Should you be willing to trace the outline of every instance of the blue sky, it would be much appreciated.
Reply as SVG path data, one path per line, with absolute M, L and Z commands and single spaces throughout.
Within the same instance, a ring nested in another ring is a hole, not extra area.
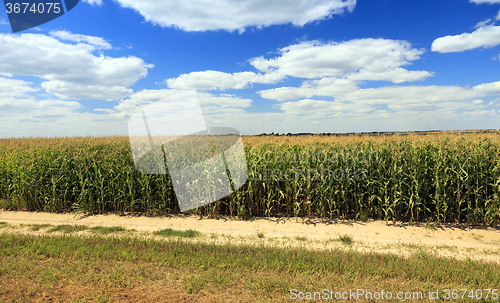
M 296 0 L 217 0 L 160 1 L 156 0 L 85 0 L 65 15 L 35 28 L 12 35 L 6 11 L 0 11 L 0 137 L 29 137 L 127 135 L 129 118 L 145 106 L 186 90 L 196 90 L 207 126 L 232 126 L 247 135 L 263 133 L 330 133 L 388 131 L 484 129 L 500 128 L 500 0 Z

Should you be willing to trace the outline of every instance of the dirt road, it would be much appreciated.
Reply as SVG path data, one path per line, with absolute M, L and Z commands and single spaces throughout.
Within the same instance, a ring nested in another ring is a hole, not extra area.
M 119 226 L 129 229 L 136 230 L 138 234 L 151 236 L 152 232 L 168 228 L 179 230 L 193 229 L 202 232 L 206 241 L 249 243 L 261 243 L 267 245 L 302 246 L 313 249 L 325 249 L 335 247 L 350 249 L 407 255 L 423 250 L 445 256 L 451 256 L 461 259 L 467 258 L 490 261 L 500 264 L 500 230 L 487 227 L 470 228 L 426 226 L 420 227 L 404 224 L 386 225 L 385 221 L 344 221 L 340 220 L 324 224 L 320 219 L 305 223 L 302 219 L 255 218 L 248 221 L 227 218 L 219 219 L 201 219 L 196 216 L 182 216 L 158 217 L 106 215 L 85 216 L 74 214 L 58 214 L 34 212 L 22 212 L 0 211 L 0 222 L 5 222 L 14 228 L 1 228 L 0 232 L 32 232 L 27 225 L 34 224 L 45 224 L 60 225 L 64 224 L 93 226 Z M 340 235 L 352 239 L 352 244 L 339 240 Z

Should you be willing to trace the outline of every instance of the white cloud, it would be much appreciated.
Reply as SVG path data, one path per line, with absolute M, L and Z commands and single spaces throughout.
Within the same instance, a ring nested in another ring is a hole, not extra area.
M 322 43 L 317 41 L 305 42 L 280 49 L 281 56 L 271 59 L 265 59 L 261 57 L 252 59 L 251 64 L 260 71 L 271 72 L 294 77 L 318 79 L 306 81 L 299 87 L 281 87 L 257 92 L 264 98 L 285 101 L 316 96 L 324 96 L 335 97 L 350 92 L 358 90 L 358 83 L 364 81 L 389 81 L 396 83 L 420 81 L 433 75 L 427 71 L 410 71 L 400 67 L 411 64 L 411 61 L 419 59 L 423 51 L 412 48 L 410 44 L 404 41 L 381 39 L 358 39 L 340 43 Z
M 206 107 L 213 106 L 211 107 L 230 108 L 247 108 L 251 106 L 252 100 L 238 97 L 234 96 L 236 95 L 224 94 L 216 95 L 208 93 L 197 93 L 201 107 Z
M 479 127 L 483 122 L 491 128 L 492 122 L 499 118 L 498 113 L 484 104 L 478 97 L 494 94 L 496 86 L 500 87 L 500 83 L 486 83 L 476 88 L 466 88 L 458 86 L 393 86 L 354 90 L 337 96 L 334 101 L 329 101 L 306 99 L 296 101 L 279 103 L 278 107 L 285 112 L 273 118 L 285 121 L 293 121 L 280 128 L 286 132 L 296 129 L 300 132 L 307 132 L 309 128 L 317 132 L 387 131 L 402 130 L 449 129 L 461 129 L 469 127 Z M 255 117 L 255 125 L 261 125 L 257 122 L 259 117 Z M 467 124 L 462 121 L 468 120 Z
M 220 89 L 240 89 L 247 88 L 251 83 L 274 84 L 287 77 L 307 78 L 316 80 L 306 81 L 300 87 L 281 87 L 259 92 L 263 97 L 283 101 L 301 98 L 309 98 L 316 95 L 329 96 L 334 96 L 357 89 L 357 82 L 366 80 L 375 81 L 389 81 L 396 83 L 419 81 L 431 76 L 432 73 L 425 71 L 410 71 L 400 67 L 404 65 L 410 65 L 411 61 L 419 59 L 423 51 L 412 48 L 410 44 L 404 41 L 380 39 L 358 39 L 340 43 L 324 43 L 317 41 L 304 42 L 286 47 L 279 50 L 280 56 L 270 59 L 262 57 L 253 58 L 249 60 L 252 66 L 264 74 L 259 74 L 249 71 L 230 74 L 218 71 L 209 70 L 180 75 L 179 77 L 166 80 L 167 85 L 173 89 L 193 89 L 201 91 Z
M 488 25 L 477 29 L 471 33 L 465 33 L 458 35 L 441 37 L 434 40 L 431 47 L 432 51 L 443 53 L 458 52 L 483 47 L 493 47 L 500 44 L 500 26 Z
M 102 38 L 99 37 L 89 36 L 78 34 L 74 34 L 67 31 L 50 31 L 49 34 L 54 37 L 60 39 L 58 40 L 63 40 L 77 42 L 83 42 L 93 46 L 96 46 L 98 48 L 107 49 L 111 49 L 112 47 L 111 45 Z
M 445 102 L 457 102 L 467 101 L 471 99 L 476 98 L 482 94 L 477 91 L 457 86 L 439 86 L 434 85 L 430 86 L 390 86 L 378 88 L 361 89 L 341 96 L 336 100 L 344 102 L 354 102 L 358 104 L 366 104 L 370 105 L 381 104 L 386 104 L 402 108 L 405 106 L 421 106 L 426 103 L 436 106 L 440 106 Z
M 492 20 L 490 19 L 488 19 L 477 23 L 474 28 L 481 28 L 486 26 L 490 23 L 491 23 Z
M 280 119 L 296 121 L 286 125 L 292 129 L 297 129 L 301 132 L 305 132 L 308 128 L 321 132 L 364 131 L 446 129 L 461 129 L 472 126 L 477 127 L 486 120 L 490 124 L 500 117 L 494 109 L 486 108 L 482 101 L 474 98 L 485 94 L 474 89 L 457 86 L 391 86 L 387 87 L 365 89 L 361 89 L 341 95 L 333 101 L 329 101 L 305 99 L 297 101 L 280 103 L 279 108 L 284 111 Z M 470 121 L 464 125 L 464 120 Z
M 0 77 L 0 102 L 4 98 L 10 97 L 11 98 L 25 96 L 29 92 L 34 92 L 39 90 L 34 88 L 29 85 L 33 84 L 22 80 L 10 79 Z
M 218 89 L 222 90 L 227 89 L 240 89 L 247 88 L 249 84 L 258 83 L 272 84 L 277 82 L 284 77 L 276 73 L 258 74 L 252 72 L 226 73 L 218 71 L 208 70 L 207 71 L 195 72 L 180 75 L 179 77 L 166 80 L 168 86 L 173 89 L 191 89 L 205 91 Z
M 381 72 L 376 72 L 368 71 L 364 68 L 357 72 L 346 75 L 348 79 L 361 81 L 365 80 L 374 81 L 389 81 L 394 83 L 398 83 L 420 81 L 424 80 L 428 77 L 434 75 L 430 72 L 426 71 L 411 71 L 401 68 L 396 68 Z
M 497 89 L 498 83 L 485 83 L 472 88 L 456 86 L 395 86 L 367 89 L 360 89 L 339 95 L 334 101 L 304 99 L 297 101 L 279 103 L 276 108 L 284 112 L 263 112 L 254 113 L 246 110 L 253 104 L 251 100 L 232 95 L 203 93 L 198 93 L 207 126 L 217 125 L 234 127 L 246 134 L 252 134 L 276 132 L 284 133 L 309 132 L 344 132 L 443 129 L 490 128 L 500 119 L 500 112 L 493 108 L 500 103 L 480 102 L 481 96 L 500 93 Z M 29 96 L 21 96 L 16 99 L 8 97 L 0 98 L 0 136 L 108 135 L 113 134 L 126 135 L 128 118 L 142 107 L 172 95 L 178 94 L 181 90 L 163 89 L 161 90 L 144 90 L 133 94 L 128 98 L 120 101 L 114 109 L 96 109 L 97 114 L 76 112 L 83 107 L 77 102 L 54 100 L 35 101 Z M 23 88 L 30 83 L 17 83 Z
M 133 56 L 117 58 L 108 57 L 103 55 L 97 56 L 92 53 L 99 47 L 87 43 L 67 44 L 56 39 L 42 34 L 24 34 L 18 35 L 0 34 L 0 73 L 6 73 L 15 75 L 34 76 L 47 80 L 42 85 L 48 92 L 64 99 L 102 99 L 111 100 L 125 97 L 130 94 L 131 90 L 127 88 L 146 76 L 148 71 L 153 66 L 147 64 L 141 59 Z M 94 41 L 91 43 L 97 43 L 102 47 L 104 41 L 81 35 L 63 34 L 71 39 L 78 39 L 82 42 Z
M 304 99 L 294 102 L 285 102 L 280 104 L 280 108 L 288 114 L 305 115 L 313 114 L 319 116 L 324 115 L 339 114 L 343 107 L 342 105 L 337 102 L 326 101 L 318 100 Z
M 474 87 L 473 86 L 473 90 L 477 92 L 482 95 L 499 95 L 500 93 L 500 81 L 497 82 L 480 84 Z
M 357 39 L 339 43 L 335 42 L 325 43 L 314 41 L 303 42 L 280 49 L 281 56 L 271 59 L 266 59 L 262 57 L 255 58 L 250 61 L 255 68 L 264 72 L 278 71 L 282 74 L 300 78 L 338 77 L 350 72 L 355 72 L 363 69 L 368 74 L 378 73 L 377 78 L 381 80 L 393 79 L 393 75 L 384 76 L 385 72 L 400 68 L 402 66 L 411 64 L 412 60 L 417 60 L 424 51 L 412 48 L 409 42 L 385 39 L 369 39 Z
M 500 0 L 470 0 L 471 3 L 481 4 L 485 3 L 489 4 L 493 4 L 500 3 Z
M 76 110 L 82 107 L 76 102 L 71 102 L 51 100 L 41 101 L 30 101 L 16 100 L 15 107 L 8 107 L 9 115 L 1 116 L 0 121 L 0 137 L 32 137 L 75 136 L 94 136 L 127 135 L 127 120 L 122 118 L 118 118 L 111 115 L 103 114 L 79 113 Z M 26 108 L 32 109 L 26 112 Z
M 120 100 L 119 105 L 115 106 L 115 113 L 120 116 L 131 116 L 141 109 L 143 107 L 147 105 L 178 94 L 183 90 L 171 89 L 151 90 L 145 89 L 144 90 L 134 93 L 127 99 Z M 222 109 L 229 109 L 246 108 L 250 107 L 252 100 L 237 97 L 233 95 L 225 94 L 216 95 L 208 93 L 197 92 L 198 99 L 202 108 L 203 112 L 212 112 L 215 108 L 218 112 Z
M 83 0 L 83 2 L 86 2 L 92 5 L 97 5 L 99 6 L 103 4 L 102 1 L 103 0 Z
M 131 8 L 138 12 L 148 21 L 164 27 L 175 27 L 187 31 L 227 30 L 231 32 L 235 30 L 242 32 L 248 27 L 261 27 L 291 23 L 297 26 L 302 26 L 308 23 L 328 18 L 335 14 L 343 14 L 346 10 L 352 12 L 356 4 L 356 0 L 297 0 L 292 2 L 287 0 L 200 0 L 168 1 L 146 0 L 141 1 L 131 0 L 114 0 L 124 7 Z
M 474 101 L 480 94 L 472 89 L 455 86 L 395 86 L 371 89 L 363 89 L 345 94 L 332 101 L 305 99 L 277 104 L 277 108 L 283 111 L 279 113 L 253 113 L 242 110 L 238 112 L 213 112 L 205 117 L 209 124 L 213 121 L 221 121 L 246 133 L 278 132 L 282 133 L 295 132 L 343 132 L 411 130 L 445 129 L 460 129 L 495 125 L 500 117 L 496 111 Z
M 15 123 L 25 121 L 32 121 L 30 122 L 41 121 L 54 120 L 72 113 L 76 109 L 83 108 L 78 102 L 47 99 L 43 100 L 38 100 L 33 96 L 27 94 L 40 90 L 32 87 L 32 83 L 20 80 L 0 78 L 0 117 L 1 125 L 5 123 L 0 129 L 9 130 L 13 130 L 13 126 L 7 123 L 8 120 Z M 0 130 L 0 134 L 4 132 Z
M 6 25 L 9 23 L 2 17 L 0 17 L 0 25 Z
M 32 98 L 0 98 L 0 116 L 2 120 L 6 117 L 28 118 L 47 119 L 52 119 L 69 114 L 74 110 L 83 107 L 77 102 L 72 101 L 50 100 L 37 101 Z
M 92 99 L 97 100 L 101 99 L 106 100 L 113 100 L 117 99 L 117 96 L 127 96 L 133 93 L 133 90 L 122 86 L 117 86 L 95 85 L 73 83 L 64 81 L 54 80 L 42 83 L 41 86 L 48 92 L 52 93 L 63 100 L 69 98 L 78 100 L 85 99 Z
M 324 78 L 319 80 L 305 81 L 301 87 L 282 87 L 266 90 L 259 91 L 260 96 L 267 99 L 273 99 L 279 101 L 295 100 L 301 98 L 310 98 L 316 96 L 326 96 L 335 97 L 349 92 L 358 90 L 359 89 L 355 82 L 349 79 L 341 79 L 331 77 L 333 78 Z
M 500 9 L 499 12 L 498 11 L 496 18 L 495 16 L 495 20 L 500 20 Z

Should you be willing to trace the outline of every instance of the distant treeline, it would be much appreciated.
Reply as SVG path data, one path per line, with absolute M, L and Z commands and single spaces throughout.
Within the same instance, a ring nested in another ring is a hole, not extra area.
M 455 134 L 466 133 L 473 134 L 496 133 L 500 133 L 500 129 L 490 129 L 486 130 L 473 130 L 451 131 L 432 130 L 422 131 L 414 131 L 400 132 L 396 131 L 388 132 L 376 132 L 378 131 L 370 132 L 361 132 L 357 133 L 353 132 L 347 133 L 285 133 L 262 133 L 254 136 L 308 136 L 312 135 L 321 136 L 368 136 L 407 135 L 415 134 L 422 135 L 435 135 L 451 133 Z

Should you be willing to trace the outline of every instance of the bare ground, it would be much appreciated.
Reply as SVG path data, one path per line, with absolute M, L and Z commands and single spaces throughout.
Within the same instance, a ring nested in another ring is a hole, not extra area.
M 118 226 L 137 231 L 136 234 L 147 237 L 153 237 L 152 232 L 168 228 L 179 230 L 191 229 L 201 232 L 203 236 L 195 241 L 202 241 L 222 243 L 229 242 L 233 243 L 273 245 L 286 247 L 301 246 L 311 249 L 325 249 L 337 247 L 369 252 L 392 253 L 405 256 L 417 253 L 422 249 L 443 256 L 448 256 L 463 259 L 483 260 L 500 264 L 500 230 L 484 226 L 474 228 L 457 226 L 438 226 L 434 225 L 414 226 L 404 223 L 388 224 L 384 221 L 370 221 L 366 222 L 341 220 L 324 222 L 318 219 L 307 221 L 295 218 L 256 218 L 246 221 L 228 218 L 210 219 L 184 215 L 164 217 L 153 217 L 108 214 L 88 216 L 76 214 L 57 214 L 49 213 L 0 211 L 0 222 L 5 222 L 16 228 L 1 228 L 0 232 L 15 232 L 41 234 L 46 233 L 43 229 L 36 232 L 31 231 L 27 225 L 34 224 L 45 224 L 60 225 L 64 224 L 93 226 Z M 340 235 L 352 239 L 352 244 L 339 240 Z M 87 235 L 89 231 L 82 231 L 77 234 Z

